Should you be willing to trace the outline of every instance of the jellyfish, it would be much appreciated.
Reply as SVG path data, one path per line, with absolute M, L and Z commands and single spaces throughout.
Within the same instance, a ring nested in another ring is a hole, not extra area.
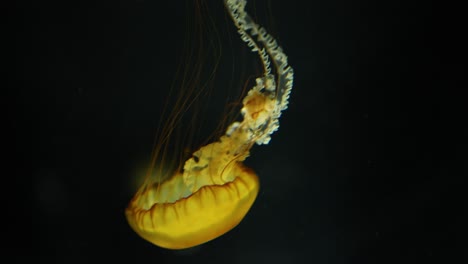
M 283 110 L 287 109 L 289 96 L 293 85 L 293 70 L 288 64 L 287 57 L 274 38 L 262 27 L 255 23 L 245 10 L 246 0 L 224 0 L 224 5 L 236 27 L 241 38 L 253 52 L 258 53 L 263 67 L 263 75 L 256 78 L 256 82 L 243 99 L 241 111 L 242 119 L 234 122 L 228 126 L 224 134 L 217 140 L 198 149 L 181 165 L 179 170 L 174 170 L 171 176 L 160 182 L 145 181 L 131 200 L 125 212 L 130 227 L 142 238 L 160 247 L 170 249 L 183 249 L 193 247 L 217 238 L 237 226 L 245 216 L 253 204 L 259 191 L 259 180 L 254 171 L 243 164 L 254 144 L 264 145 L 269 143 L 271 136 L 279 127 L 279 119 Z

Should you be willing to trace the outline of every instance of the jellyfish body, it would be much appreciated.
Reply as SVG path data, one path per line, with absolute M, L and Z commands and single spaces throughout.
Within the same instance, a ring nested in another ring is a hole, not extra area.
M 176 249 L 188 248 L 204 243 L 222 235 L 236 226 L 245 216 L 254 202 L 259 190 L 259 182 L 256 174 L 241 163 L 248 157 L 250 149 L 255 144 L 268 144 L 271 134 L 279 128 L 279 119 L 282 110 L 286 109 L 293 82 L 293 71 L 287 62 L 287 57 L 271 36 L 251 19 L 244 9 L 247 1 L 237 0 L 224 0 L 225 7 L 237 28 L 241 38 L 254 52 L 258 52 L 264 67 L 264 75 L 256 79 L 256 84 L 243 100 L 242 121 L 232 123 L 222 137 L 217 141 L 200 148 L 185 162 L 181 171 L 177 171 L 171 178 L 161 183 L 144 184 L 134 196 L 126 210 L 126 217 L 132 229 L 144 239 L 163 248 Z M 272 75 L 271 61 L 275 70 Z

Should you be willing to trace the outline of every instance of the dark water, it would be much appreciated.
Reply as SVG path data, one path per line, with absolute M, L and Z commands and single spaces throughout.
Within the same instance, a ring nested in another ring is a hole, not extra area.
M 462 49 L 461 11 L 455 7 L 438 6 L 430 2 L 318 1 L 250 1 L 249 11 L 278 38 L 295 70 L 296 77 L 289 108 L 282 117 L 280 128 L 268 146 L 256 146 L 247 162 L 259 175 L 261 182 L 259 197 L 250 212 L 238 227 L 220 238 L 190 250 L 170 251 L 158 248 L 139 238 L 127 225 L 123 212 L 133 193 L 134 175 L 148 159 L 161 111 L 183 49 L 185 24 L 197 18 L 189 1 L 81 1 L 77 3 L 37 1 L 33 3 L 18 2 L 8 18 L 14 33 L 15 66 L 10 91 L 14 91 L 12 127 L 15 134 L 14 169 L 10 178 L 28 192 L 26 201 L 16 196 L 18 188 L 12 188 L 14 219 L 20 234 L 8 235 L 8 250 L 19 260 L 59 263 L 94 263 L 98 262 L 149 263 L 450 263 L 467 253 L 458 243 L 464 210 L 461 190 L 462 176 L 466 174 L 466 157 L 456 153 L 463 150 L 464 122 L 461 113 L 465 101 L 462 96 L 462 65 L 466 51 Z M 230 73 L 234 68 L 237 75 L 252 76 L 257 72 L 241 72 L 258 68 L 257 56 L 245 50 L 220 3 L 212 1 L 203 13 L 212 12 L 222 47 L 219 75 L 214 84 L 221 92 L 215 93 L 204 109 L 207 132 L 215 126 L 227 96 L 222 91 L 244 84 L 245 80 L 232 80 Z M 209 49 L 204 56 L 213 56 Z

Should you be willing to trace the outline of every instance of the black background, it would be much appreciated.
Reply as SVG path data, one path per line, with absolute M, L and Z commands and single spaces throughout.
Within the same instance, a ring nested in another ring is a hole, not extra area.
M 463 239 L 464 193 L 461 180 L 466 173 L 464 142 L 466 117 L 462 113 L 466 100 L 462 95 L 466 47 L 462 40 L 467 30 L 462 28 L 463 13 L 459 7 L 426 2 L 376 1 L 292 1 L 250 1 L 247 9 L 278 38 L 295 70 L 296 77 L 289 108 L 282 117 L 280 128 L 268 146 L 255 146 L 248 163 L 260 176 L 261 191 L 252 209 L 240 225 L 226 235 L 192 250 L 170 251 L 156 247 L 139 238 L 127 225 L 123 212 L 132 194 L 132 179 L 141 161 L 149 156 L 161 104 L 175 75 L 174 71 L 183 42 L 182 32 L 193 17 L 191 1 L 142 1 L 16 2 L 8 17 L 9 29 L 13 32 L 15 64 L 7 70 L 10 87 L 6 104 L 10 118 L 6 122 L 14 133 L 13 171 L 6 178 L 13 178 L 14 187 L 8 188 L 5 212 L 16 223 L 5 231 L 8 251 L 18 260 L 60 263 L 132 262 L 167 263 L 452 263 L 466 256 L 466 245 L 456 242 Z M 223 47 L 235 42 L 247 55 L 244 62 L 257 61 L 256 55 L 245 50 L 232 25 L 220 23 L 220 29 L 230 31 L 231 39 L 220 37 Z M 221 1 L 208 1 L 208 9 L 218 21 L 227 21 Z M 231 69 L 231 65 L 220 65 L 220 74 Z

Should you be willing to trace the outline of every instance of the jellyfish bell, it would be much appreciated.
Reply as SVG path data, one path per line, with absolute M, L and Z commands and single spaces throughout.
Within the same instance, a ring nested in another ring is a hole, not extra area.
M 245 216 L 256 199 L 259 189 L 259 179 L 253 170 L 243 165 L 243 161 L 249 156 L 250 150 L 255 143 L 259 145 L 268 144 L 271 134 L 279 128 L 279 118 L 283 110 L 287 108 L 288 100 L 293 80 L 293 69 L 288 65 L 286 56 L 273 38 L 261 27 L 255 23 L 245 10 L 246 1 L 238 0 L 224 0 L 225 8 L 237 28 L 242 40 L 250 47 L 252 51 L 257 52 L 263 65 L 264 74 L 256 79 L 256 84 L 248 92 L 242 101 L 241 120 L 232 122 L 218 139 L 199 148 L 188 157 L 181 158 L 181 163 L 168 162 L 163 156 L 154 155 L 152 163 L 169 163 L 168 169 L 148 172 L 148 177 L 131 200 L 125 212 L 128 223 L 135 232 L 148 241 L 163 248 L 182 249 L 193 247 L 214 239 L 234 228 Z M 158 144 L 154 153 L 166 152 L 167 144 Z M 151 174 L 156 174 L 160 180 L 154 180 Z M 169 123 L 169 131 L 174 125 Z

